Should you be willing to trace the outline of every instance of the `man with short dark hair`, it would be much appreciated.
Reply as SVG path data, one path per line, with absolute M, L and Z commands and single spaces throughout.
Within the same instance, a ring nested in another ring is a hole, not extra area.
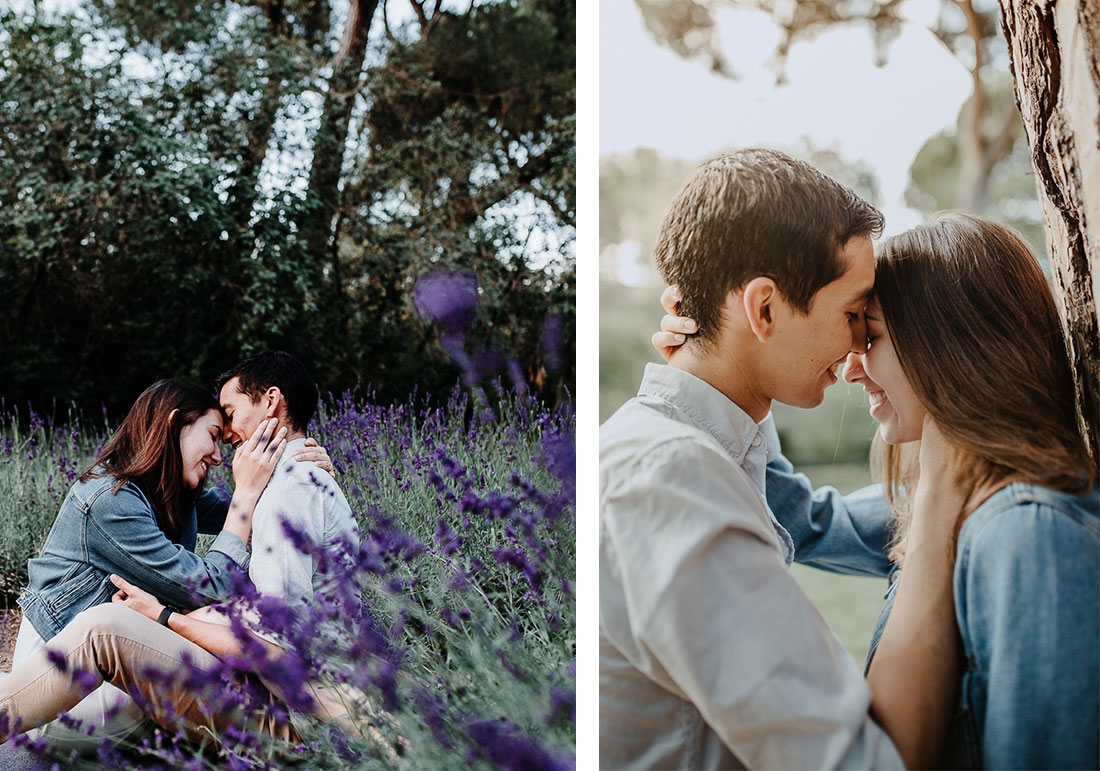
M 323 547 L 341 540 L 358 542 L 358 531 L 346 498 L 330 474 L 304 465 L 280 461 L 256 507 L 253 517 L 252 550 L 249 574 L 258 592 L 297 605 L 311 601 L 319 578 L 313 556 L 297 549 L 283 531 L 284 524 L 309 537 L 312 543 Z M 276 418 L 287 430 L 284 458 L 288 459 L 304 445 L 307 425 L 315 413 L 318 401 L 318 389 L 305 367 L 298 359 L 285 352 L 269 351 L 249 357 L 218 378 L 219 400 L 225 413 L 224 440 L 236 447 L 254 432 L 262 421 Z
M 703 333 L 674 352 L 668 366 L 648 365 L 638 394 L 610 418 L 600 430 L 600 766 L 614 768 L 897 768 L 903 761 L 888 735 L 869 715 L 872 692 L 851 659 L 789 572 L 794 550 L 791 536 L 772 514 L 764 498 L 765 468 L 778 443 L 768 415 L 772 399 L 804 408 L 819 404 L 848 353 L 866 350 L 863 309 L 874 285 L 872 238 L 882 229 L 881 213 L 811 166 L 774 151 L 754 149 L 728 153 L 700 166 L 675 196 L 662 225 L 654 255 L 665 279 L 680 286 L 682 314 L 694 317 Z M 944 632 L 920 654 L 875 661 L 879 680 L 872 680 L 876 717 L 894 727 L 907 706 L 896 695 L 912 691 L 915 705 L 928 705 L 921 688 L 955 676 L 934 672 Z M 929 603 L 907 606 L 903 613 L 928 620 L 930 630 L 953 629 L 952 609 Z M 950 571 L 936 563 L 908 580 L 950 593 Z M 920 743 L 904 726 L 890 733 L 901 749 Z
M 309 422 L 315 414 L 319 398 L 318 389 L 307 369 L 302 362 L 290 354 L 282 351 L 267 351 L 248 357 L 220 376 L 216 382 L 220 402 L 226 413 L 225 440 L 235 447 L 245 440 L 262 418 L 252 420 L 253 407 L 262 404 L 265 417 L 278 417 L 281 412 L 287 418 L 282 422 L 291 430 L 303 436 Z M 241 400 L 240 396 L 247 397 L 247 404 Z M 246 411 L 238 413 L 238 407 Z

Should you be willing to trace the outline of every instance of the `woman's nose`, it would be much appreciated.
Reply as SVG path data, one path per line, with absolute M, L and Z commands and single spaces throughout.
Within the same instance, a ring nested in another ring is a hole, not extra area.
M 846 382 L 851 383 L 855 383 L 867 376 L 863 366 L 863 357 L 854 353 L 849 353 L 845 361 L 843 377 Z

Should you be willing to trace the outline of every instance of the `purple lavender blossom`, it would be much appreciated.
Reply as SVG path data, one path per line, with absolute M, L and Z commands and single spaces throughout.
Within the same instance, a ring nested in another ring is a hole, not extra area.
M 47 650 L 47 661 L 63 674 L 68 671 L 68 663 L 63 654 L 55 650 Z
M 184 684 L 200 696 L 206 715 L 262 713 L 306 728 L 298 745 L 288 745 L 240 728 L 218 729 L 219 764 L 259 769 L 278 767 L 273 758 L 308 757 L 320 767 L 339 767 L 394 751 L 412 768 L 426 759 L 416 753 L 426 743 L 454 751 L 457 760 L 510 768 L 567 768 L 575 721 L 575 672 L 562 644 L 573 624 L 571 585 L 576 481 L 573 415 L 568 409 L 548 413 L 535 399 L 499 383 L 484 390 L 455 387 L 445 405 L 426 396 L 391 406 L 374 405 L 350 394 L 324 399 L 309 431 L 327 447 L 340 470 L 337 477 L 359 522 L 360 543 L 322 546 L 289 527 L 284 534 L 317 565 L 318 577 L 310 603 L 292 608 L 257 593 L 243 572 L 234 577 L 236 599 L 224 607 L 244 651 L 202 671 L 191 663 L 174 672 L 142 675 Z M 352 721 L 382 731 L 382 746 L 307 718 L 312 701 L 304 685 L 315 681 L 351 687 Z M 55 485 L 86 463 L 85 452 L 52 429 L 37 435 L 35 470 L 43 479 L 52 472 Z M 202 767 L 181 731 L 166 731 L 134 751 L 145 768 Z M 470 368 L 505 367 L 499 354 L 461 350 L 476 307 L 475 281 L 466 319 L 438 320 L 441 341 L 452 340 Z M 283 657 L 266 659 L 240 617 L 245 610 L 258 611 L 261 627 L 285 642 Z M 135 759 L 102 751 L 109 767 L 135 768 Z M 224 466 L 214 471 L 211 483 L 231 489 L 231 477 Z M 149 704 L 160 712 L 171 725 L 171 705 Z M 484 719 L 497 716 L 500 703 L 508 703 L 508 720 Z M 544 364 L 552 328 L 543 329 Z M 90 448 L 97 436 L 82 436 L 80 448 Z M 27 449 L 22 440 L 8 451 L 20 455 Z
M 458 334 L 465 332 L 474 318 L 477 306 L 478 290 L 476 277 L 468 273 L 443 271 L 431 271 L 420 277 L 413 288 L 414 304 L 417 310 L 422 316 L 449 333 Z
M 545 467 L 561 482 L 563 491 L 570 499 L 575 499 L 576 491 L 576 447 L 575 434 L 564 430 L 558 427 L 554 427 L 545 431 L 542 438 L 542 445 Z
M 467 728 L 468 733 L 485 757 L 507 771 L 525 771 L 529 769 L 542 769 L 546 771 L 566 771 L 574 768 L 574 764 L 553 755 L 533 740 L 521 734 L 516 726 L 508 721 L 502 720 L 488 720 L 471 723 Z
M 545 719 L 548 724 L 560 719 L 567 719 L 575 723 L 576 719 L 576 692 L 556 684 L 550 687 L 550 710 Z
M 544 322 L 540 339 L 540 345 L 543 361 L 548 371 L 557 372 L 562 369 L 561 353 L 562 345 L 563 317 L 561 313 L 553 312 L 548 314 Z

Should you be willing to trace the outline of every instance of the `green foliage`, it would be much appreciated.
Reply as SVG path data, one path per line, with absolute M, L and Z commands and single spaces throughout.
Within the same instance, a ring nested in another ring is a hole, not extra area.
M 636 395 L 647 362 L 659 363 L 663 361 L 650 342 L 650 335 L 657 330 L 660 320 L 659 289 L 627 287 L 600 277 L 600 386 L 599 419 L 601 423 L 611 416 L 624 402 Z M 647 334 L 645 328 L 647 321 L 654 328 Z
M 822 404 L 812 409 L 802 409 L 775 402 L 771 405 L 775 421 L 785 455 L 796 464 L 867 464 L 871 441 L 877 425 L 869 415 L 867 399 L 861 387 L 849 385 L 842 380 L 826 389 Z
M 548 253 L 533 262 L 527 255 L 538 239 L 535 227 L 568 245 L 575 216 L 574 21 L 572 4 L 540 1 L 479 6 L 464 15 L 442 14 L 428 36 L 411 41 L 392 40 L 385 63 L 367 70 L 371 107 L 364 119 L 369 127 L 370 152 L 360 156 L 348 179 L 348 197 L 360 202 L 347 222 L 341 247 L 349 273 L 370 278 L 348 288 L 350 334 L 361 337 L 363 356 L 373 361 L 387 348 L 396 345 L 436 348 L 430 331 L 409 338 L 405 307 L 388 300 L 406 292 L 425 266 L 473 271 L 479 278 L 480 303 L 472 334 L 478 346 L 490 345 L 516 358 L 531 375 L 544 363 L 538 350 L 547 315 L 557 313 L 567 322 L 561 334 L 571 341 L 574 335 L 575 264 Z M 500 214 L 510 206 L 532 211 L 528 222 L 502 220 Z M 563 372 L 550 373 L 559 384 L 572 380 L 571 350 Z
M 349 52 L 366 63 L 348 103 L 351 131 L 342 145 L 317 144 L 317 93 L 328 89 L 344 11 L 322 3 L 245 4 L 219 1 L 150 3 L 92 0 L 71 13 L 31 19 L 0 12 L 0 342 L 6 354 L 0 366 L 4 395 L 20 403 L 56 395 L 94 409 L 103 400 L 117 413 L 158 374 L 209 381 L 243 355 L 270 347 L 297 353 L 328 388 L 367 383 L 386 401 L 414 390 L 445 390 L 459 373 L 437 342 L 436 332 L 413 308 L 408 292 L 419 276 L 438 267 L 458 267 L 477 276 L 482 298 L 469 346 L 496 349 L 553 401 L 572 383 L 575 265 L 572 249 L 575 199 L 573 4 L 544 0 L 476 5 L 463 12 L 440 11 L 429 26 Z M 557 372 L 548 363 L 539 338 L 551 312 L 564 321 Z M 324 103 L 322 122 L 346 109 Z
M 983 169 L 965 169 L 958 136 L 969 130 L 966 123 L 970 118 L 969 103 L 961 110 L 957 125 L 930 138 L 920 149 L 910 168 L 911 181 L 905 195 L 907 204 L 927 214 L 952 209 L 975 210 L 999 222 L 1014 227 L 1044 264 L 1046 252 L 1041 213 L 1038 202 L 1035 175 L 1022 124 L 1015 108 L 1012 82 L 1008 75 L 997 78 L 987 77 L 983 83 L 983 98 L 987 106 L 979 126 L 980 133 L 987 143 L 993 143 L 998 134 L 1004 133 L 1005 139 L 999 140 L 1008 148 L 992 167 L 984 170 L 988 179 L 981 187 L 979 200 L 966 200 L 961 178 L 965 174 L 980 175 Z
M 27 583 L 27 562 L 38 553 L 63 499 L 74 480 L 93 460 L 105 433 L 106 426 L 93 427 L 92 423 L 69 410 L 64 420 L 58 414 L 44 418 L 34 413 L 20 415 L 0 404 L 0 488 L 0 594 L 4 599 L 4 607 L 11 607 L 14 599 Z

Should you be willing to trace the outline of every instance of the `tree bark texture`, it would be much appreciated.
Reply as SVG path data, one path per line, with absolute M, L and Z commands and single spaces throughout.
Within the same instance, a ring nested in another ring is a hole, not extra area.
M 1036 171 L 1048 247 L 1055 279 L 1055 293 L 1066 329 L 1070 359 L 1077 383 L 1079 408 L 1094 460 L 1100 460 L 1100 342 L 1097 303 L 1100 293 L 1100 0 L 1000 0 L 1003 30 L 1008 43 L 1017 101 L 1024 121 Z

